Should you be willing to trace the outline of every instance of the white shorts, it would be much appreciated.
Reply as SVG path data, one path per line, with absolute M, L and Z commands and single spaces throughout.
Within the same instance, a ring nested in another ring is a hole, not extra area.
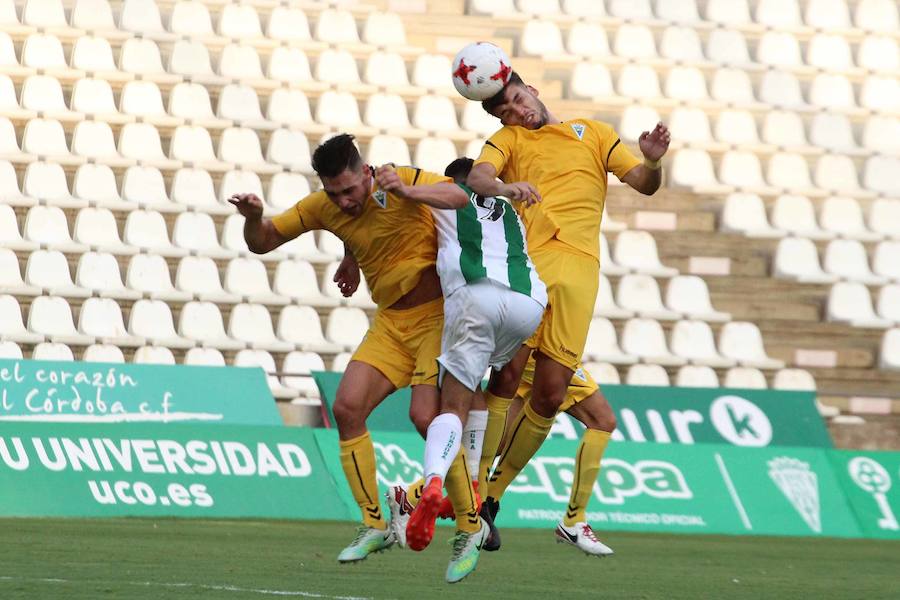
M 540 323 L 544 312 L 544 307 L 531 297 L 513 290 L 490 279 L 482 279 L 459 288 L 444 300 L 444 322 L 441 347 L 442 353 L 438 358 L 440 369 L 438 382 L 442 383 L 445 372 L 449 372 L 468 389 L 474 390 L 479 387 L 488 367 L 500 368 L 510 361 L 522 345 L 534 332 Z

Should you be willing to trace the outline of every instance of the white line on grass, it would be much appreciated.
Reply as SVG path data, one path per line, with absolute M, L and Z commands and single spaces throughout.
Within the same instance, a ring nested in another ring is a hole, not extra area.
M 339 596 L 294 590 L 277 590 L 250 588 L 243 588 L 231 585 L 215 585 L 184 582 L 153 582 L 98 580 L 70 580 L 58 578 L 35 578 L 4 576 L 0 576 L 0 581 L 55 583 L 65 584 L 76 583 L 120 584 L 145 587 L 184 588 L 195 588 L 208 590 L 245 593 L 252 593 L 264 595 L 311 598 L 320 598 L 334 600 L 372 600 L 367 597 Z

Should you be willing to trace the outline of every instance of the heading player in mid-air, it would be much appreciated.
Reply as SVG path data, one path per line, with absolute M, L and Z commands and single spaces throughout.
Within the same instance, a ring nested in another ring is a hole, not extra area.
M 507 444 L 485 490 L 482 517 L 495 517 L 502 494 L 545 439 L 559 410 L 564 409 L 573 374 L 584 373 L 591 394 L 570 394 L 573 399 L 591 399 L 582 416 L 595 425 L 583 437 L 576 459 L 576 480 L 566 518 L 557 525 L 557 536 L 590 554 L 605 555 L 612 551 L 596 539 L 583 513 L 616 420 L 610 407 L 589 375 L 581 370 L 581 360 L 598 288 L 600 222 L 607 190 L 607 174 L 611 172 L 635 190 L 651 196 L 661 184 L 660 160 L 668 148 L 670 134 L 662 122 L 639 137 L 643 163 L 626 148 L 610 125 L 590 119 L 561 120 L 553 116 L 538 97 L 538 91 L 513 73 L 507 85 L 497 94 L 481 103 L 484 109 L 504 124 L 486 143 L 467 181 L 473 192 L 487 196 L 502 195 L 516 201 L 531 197 L 542 199 L 541 203 L 525 208 L 516 203 L 525 225 L 531 257 L 548 289 L 549 305 L 538 331 L 509 364 L 490 383 L 486 396 L 489 412 L 480 476 L 486 476 L 503 435 L 507 409 L 517 390 L 527 361 L 534 354 L 534 373 L 530 398 L 511 426 Z M 499 536 L 491 521 L 492 533 L 484 549 L 499 549 Z
M 396 389 L 412 385 L 411 419 L 422 432 L 435 415 L 439 404 L 436 386 L 443 319 L 443 301 L 436 269 L 436 234 L 429 210 L 417 201 L 425 197 L 440 201 L 467 200 L 468 195 L 448 178 L 411 167 L 396 168 L 396 177 L 404 184 L 404 198 L 376 186 L 375 169 L 363 162 L 351 136 L 343 133 L 326 141 L 314 151 L 312 163 L 322 182 L 323 190 L 310 194 L 289 209 L 271 219 L 262 218 L 262 201 L 253 194 L 237 194 L 229 200 L 245 218 L 244 235 L 251 252 L 266 253 L 309 230 L 327 229 L 342 239 L 354 259 L 352 271 L 362 270 L 378 308 L 373 323 L 342 376 L 333 408 L 340 436 L 340 457 L 343 470 L 364 519 L 355 538 L 339 555 L 339 562 L 356 562 L 393 544 L 395 539 L 383 516 L 377 487 L 374 445 L 366 428 L 366 418 L 383 399 Z M 446 483 L 461 533 L 471 537 L 482 529 L 462 452 L 451 467 Z M 457 570 L 465 572 L 465 563 Z

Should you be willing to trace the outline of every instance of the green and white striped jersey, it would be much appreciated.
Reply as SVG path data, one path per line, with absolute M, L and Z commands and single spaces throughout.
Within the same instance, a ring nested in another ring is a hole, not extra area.
M 528 255 L 524 228 L 515 211 L 508 201 L 497 197 L 486 198 L 475 194 L 465 186 L 461 186 L 469 195 L 469 203 L 461 209 L 453 210 L 432 208 L 438 236 L 437 268 L 445 298 L 460 287 L 475 281 L 487 278 L 533 298 L 543 306 L 547 304 L 546 288 Z

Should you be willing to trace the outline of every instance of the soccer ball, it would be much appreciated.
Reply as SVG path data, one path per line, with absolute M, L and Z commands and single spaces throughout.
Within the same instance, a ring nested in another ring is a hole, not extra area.
M 457 91 L 464 97 L 471 100 L 481 101 L 491 97 L 501 91 L 508 81 L 512 71 L 511 62 L 502 49 L 490 42 L 477 42 L 468 45 L 458 52 L 454 59 L 452 66 L 453 70 L 452 75 L 453 83 Z

